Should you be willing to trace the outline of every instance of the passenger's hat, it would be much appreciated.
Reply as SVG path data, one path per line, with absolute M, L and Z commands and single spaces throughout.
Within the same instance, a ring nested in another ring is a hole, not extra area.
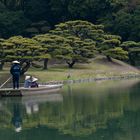
M 34 82 L 38 80 L 37 78 L 33 77 L 32 82 Z
M 31 76 L 25 76 L 25 80 L 27 80 L 31 78 Z

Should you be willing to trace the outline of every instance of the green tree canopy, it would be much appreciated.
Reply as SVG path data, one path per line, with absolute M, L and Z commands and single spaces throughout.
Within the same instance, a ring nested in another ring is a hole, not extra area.
M 102 39 L 102 37 L 104 33 L 103 28 L 104 30 L 104 26 L 102 25 L 96 25 L 91 23 L 87 21 L 77 20 L 73 21 L 69 21 L 56 25 L 54 30 L 50 31 L 51 33 L 59 35 L 64 36 L 64 37 L 69 36 L 69 35 L 78 37 L 83 40 L 86 39 L 93 39 L 91 40 L 98 42 L 96 41 L 101 41 Z
M 90 39 L 86 39 L 83 41 L 80 39 L 76 37 L 72 36 L 69 36 L 67 37 L 68 41 L 67 41 L 70 46 L 71 46 L 72 50 L 71 59 L 70 59 L 66 61 L 69 66 L 69 68 L 72 68 L 75 63 L 77 62 L 86 63 L 84 62 L 89 62 L 88 60 L 91 58 L 93 58 L 96 52 L 95 43 L 96 42 L 94 42 Z
M 45 53 L 48 53 L 51 57 L 49 58 L 55 58 L 60 59 L 67 60 L 71 59 L 72 50 L 71 46 L 67 43 L 67 40 L 63 37 L 56 35 L 48 34 L 44 34 L 42 35 L 37 35 L 34 37 L 32 38 L 35 40 L 39 42 L 40 44 L 44 49 L 45 51 L 46 49 Z M 47 69 L 48 60 L 50 59 L 47 58 L 45 59 L 44 60 L 44 69 Z
M 99 47 L 99 51 L 106 56 L 107 56 L 108 60 L 111 61 L 111 57 L 114 58 L 121 59 L 119 60 L 127 59 L 127 55 L 128 55 L 127 51 L 124 51 L 120 46 L 121 42 L 121 38 L 120 36 L 112 35 L 104 35 L 104 40 Z
M 99 52 L 107 56 L 108 60 L 111 60 L 111 57 L 121 59 L 126 59 L 127 57 L 127 52 L 120 48 L 121 38 L 120 36 L 114 35 L 110 35 L 104 32 L 104 26 L 102 25 L 95 25 L 91 23 L 86 21 L 77 20 L 75 21 L 70 21 L 63 23 L 58 24 L 55 29 L 51 31 L 51 33 L 63 36 L 67 38 L 70 36 L 74 36 L 77 37 L 83 41 L 87 40 L 85 39 L 89 39 L 94 42 L 95 42 L 95 47 L 98 48 Z M 89 50 L 91 50 L 90 48 Z
M 91 23 L 86 21 L 77 20 L 75 21 L 70 21 L 63 23 L 61 23 L 55 26 L 56 27 L 55 29 L 50 31 L 53 35 L 54 34 L 62 36 L 67 39 L 69 44 L 72 48 L 73 52 L 71 56 L 72 56 L 72 59 L 68 61 L 67 62 L 67 63 L 71 69 L 75 63 L 78 62 L 87 62 L 89 58 L 93 58 L 96 51 L 95 52 L 96 48 L 95 47 L 97 43 L 101 41 L 102 40 L 101 36 L 102 37 L 104 32 L 103 29 L 102 31 L 103 27 L 102 25 L 95 25 Z
M 50 55 L 46 53 L 44 53 L 44 50 L 40 44 L 36 41 L 32 39 L 26 38 L 21 37 L 23 36 L 15 36 L 10 38 L 4 41 L 2 45 L 5 46 L 6 50 L 5 51 L 7 52 L 7 56 L 4 58 L 8 61 L 11 61 L 16 59 L 20 61 L 22 66 L 23 66 L 22 73 L 26 72 L 30 66 L 31 62 L 35 60 L 43 59 L 51 57 L 50 56 Z
M 129 56 L 129 60 L 132 65 L 135 65 L 137 60 L 140 61 L 140 42 L 128 41 L 124 42 L 121 44 L 121 47 L 128 51 Z

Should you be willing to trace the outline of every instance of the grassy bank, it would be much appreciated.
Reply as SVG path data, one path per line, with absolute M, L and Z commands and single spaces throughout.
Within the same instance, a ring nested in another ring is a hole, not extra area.
M 105 57 L 98 57 L 90 63 L 88 64 L 76 64 L 73 69 L 69 69 L 68 70 L 67 65 L 60 64 L 54 65 L 50 65 L 48 70 L 44 70 L 40 69 L 30 68 L 26 75 L 32 75 L 38 78 L 40 82 L 57 81 L 72 80 L 88 78 L 96 78 L 105 77 L 122 76 L 135 75 L 140 74 L 140 71 L 137 69 L 121 61 L 120 61 L 113 59 L 113 61 L 112 62 L 108 62 Z M 9 72 L 8 69 L 3 70 L 5 71 L 0 72 L 0 75 L 4 74 L 2 73 L 7 73 Z
M 34 69 L 30 69 L 26 74 L 32 75 L 36 77 L 38 77 L 41 82 L 54 81 L 71 80 L 89 78 L 109 77 L 116 76 L 124 76 L 140 74 L 140 71 L 137 69 L 123 62 L 113 59 L 113 62 L 109 62 L 103 57 L 98 57 L 90 63 L 88 64 L 76 64 L 73 69 L 69 69 L 68 70 L 67 65 L 56 65 L 50 66 L 48 70 Z

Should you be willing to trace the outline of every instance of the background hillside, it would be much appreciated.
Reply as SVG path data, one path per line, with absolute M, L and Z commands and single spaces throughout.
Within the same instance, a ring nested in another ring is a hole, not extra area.
M 50 28 L 53 28 L 56 24 L 70 20 L 75 20 L 80 19 L 89 21 L 95 24 L 104 24 L 106 32 L 110 32 L 113 34 L 120 35 L 123 39 L 123 41 L 130 40 L 139 41 L 140 37 L 140 1 L 138 0 L 0 0 L 0 36 L 6 38 L 14 35 L 18 35 L 31 36 L 35 34 L 44 33 L 48 32 Z

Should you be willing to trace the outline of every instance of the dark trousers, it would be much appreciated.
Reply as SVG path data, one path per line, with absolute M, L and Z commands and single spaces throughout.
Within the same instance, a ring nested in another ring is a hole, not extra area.
M 13 74 L 13 89 L 17 88 L 18 90 L 19 86 L 19 76 L 14 76 Z

